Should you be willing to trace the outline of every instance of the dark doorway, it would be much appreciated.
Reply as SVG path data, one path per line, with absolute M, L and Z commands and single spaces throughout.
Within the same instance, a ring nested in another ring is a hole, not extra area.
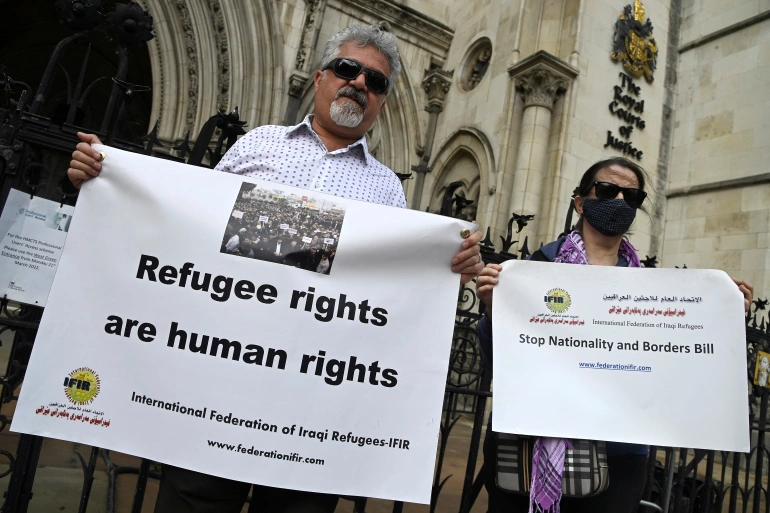
M 0 65 L 8 76 L 31 86 L 34 93 L 41 79 L 50 55 L 58 42 L 73 34 L 71 30 L 59 22 L 54 0 L 0 0 Z M 89 43 L 91 48 L 84 84 L 88 85 L 101 78 L 94 86 L 76 117 L 75 125 L 97 129 L 112 88 L 111 78 L 116 75 L 118 63 L 118 47 L 105 33 L 97 30 L 91 32 L 85 41 L 68 49 L 62 61 L 62 66 L 57 73 L 47 102 L 41 114 L 60 124 L 66 112 L 68 88 L 66 74 L 74 88 Z M 138 94 L 129 106 L 127 118 L 132 121 L 118 137 L 133 142 L 149 131 L 149 124 L 152 105 L 152 93 Z M 153 83 L 149 54 L 146 44 L 130 49 L 127 81 L 134 84 L 149 86 Z M 101 10 L 104 14 L 112 11 L 116 0 L 103 0 Z
M 64 123 L 69 109 L 68 100 L 78 81 L 87 53 L 88 59 L 82 88 L 90 88 L 81 108 L 77 109 L 73 124 L 87 131 L 97 131 L 100 127 L 113 85 L 112 78 L 118 73 L 118 45 L 101 29 L 91 30 L 86 38 L 66 48 L 59 68 L 55 72 L 51 88 L 39 115 L 49 119 L 53 129 Z M 13 80 L 23 82 L 30 86 L 33 99 L 55 46 L 63 39 L 74 34 L 72 30 L 60 22 L 55 0 L 0 0 L 0 70 Z M 40 182 L 45 184 L 38 193 L 51 198 L 66 172 L 71 155 L 36 145 L 29 145 L 25 161 L 42 163 L 46 176 L 40 176 Z M 127 121 L 115 138 L 132 143 L 140 143 L 139 138 L 148 133 L 152 104 L 152 92 L 138 93 L 129 105 L 124 119 Z M 147 43 L 129 49 L 127 82 L 144 86 L 152 86 L 152 73 Z M 113 11 L 117 0 L 102 0 L 100 12 L 106 14 Z M 0 90 L 0 102 L 4 104 L 6 100 Z

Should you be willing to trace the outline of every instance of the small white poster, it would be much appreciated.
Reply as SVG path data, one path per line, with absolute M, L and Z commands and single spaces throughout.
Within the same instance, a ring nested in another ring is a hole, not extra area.
M 0 295 L 19 302 L 45 307 L 73 215 L 74 207 L 37 197 L 33 197 L 15 189 L 11 189 L 0 219 L 0 233 L 3 237 L 0 243 Z
M 284 223 L 285 224 L 280 224 L 280 229 L 285 230 L 289 229 L 289 225 Z
M 311 243 L 313 239 L 310 237 L 303 237 L 302 240 L 303 243 Z
M 259 222 L 265 223 L 269 221 L 269 216 L 259 216 L 258 219 Z
M 331 238 L 325 238 L 324 240 L 324 244 L 331 245 L 335 244 L 335 239 Z
M 494 291 L 493 312 L 494 366 L 493 429 L 499 432 L 741 452 L 749 451 L 746 345 L 742 294 L 725 272 L 715 270 L 649 269 L 560 264 L 512 260 L 505 263 Z M 698 392 L 694 401 L 689 391 Z
M 287 232 L 292 235 L 296 235 L 297 234 L 297 230 L 295 229 L 288 229 Z
M 232 215 L 232 217 L 238 219 L 242 219 L 244 214 L 244 212 L 237 210 L 233 210 Z

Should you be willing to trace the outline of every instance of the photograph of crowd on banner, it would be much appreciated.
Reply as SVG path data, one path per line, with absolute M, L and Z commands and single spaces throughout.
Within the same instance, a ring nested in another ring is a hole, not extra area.
M 261 188 L 252 183 L 244 182 L 233 207 L 222 241 L 221 252 L 234 255 L 287 265 L 318 273 L 329 274 L 333 265 L 345 214 L 345 205 L 330 199 L 322 199 L 300 194 L 288 193 L 277 188 Z

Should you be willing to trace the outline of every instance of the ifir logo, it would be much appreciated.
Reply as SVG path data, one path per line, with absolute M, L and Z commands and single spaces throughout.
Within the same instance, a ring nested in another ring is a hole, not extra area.
M 100 390 L 100 379 L 97 373 L 91 369 L 86 367 L 81 367 L 71 372 L 64 380 L 65 393 L 70 402 L 77 405 L 84 405 L 89 404 L 94 401 Z
M 549 310 L 555 313 L 563 313 L 567 311 L 571 304 L 571 299 L 569 294 L 564 290 L 560 288 L 555 288 L 548 291 L 544 297 L 544 301 Z

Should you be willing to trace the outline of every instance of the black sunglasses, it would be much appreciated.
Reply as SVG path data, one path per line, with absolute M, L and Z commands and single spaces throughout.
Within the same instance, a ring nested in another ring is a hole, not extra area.
M 389 80 L 382 72 L 367 68 L 355 60 L 347 58 L 336 58 L 323 68 L 322 72 L 330 68 L 337 77 L 347 80 L 353 80 L 363 72 L 365 73 L 365 81 L 367 88 L 376 94 L 382 95 L 387 92 L 389 85 Z
M 626 188 L 610 182 L 600 182 L 596 181 L 592 186 L 595 187 L 596 197 L 600 200 L 608 200 L 615 199 L 619 192 L 623 191 L 623 198 L 628 205 L 634 208 L 639 208 L 643 203 L 648 193 L 636 188 Z

